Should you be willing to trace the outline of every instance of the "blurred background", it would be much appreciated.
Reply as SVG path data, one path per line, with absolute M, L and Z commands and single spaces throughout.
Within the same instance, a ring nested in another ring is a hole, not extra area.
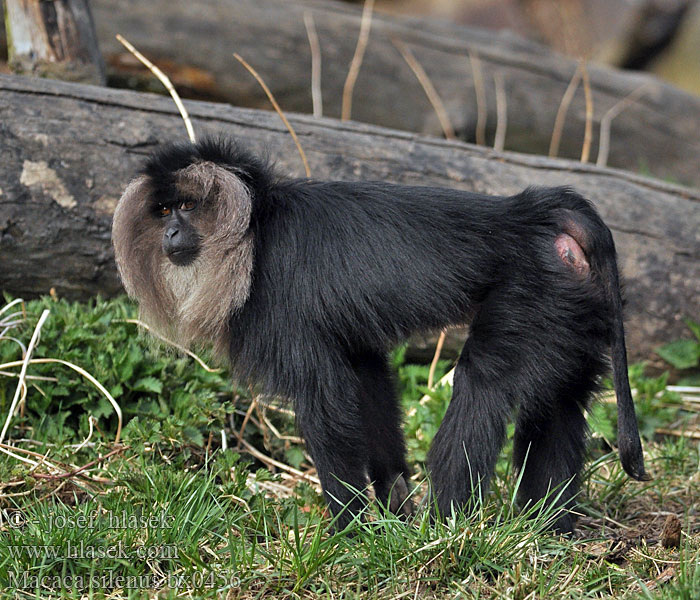
M 494 31 L 508 30 L 528 39 L 548 46 L 558 52 L 577 58 L 583 58 L 625 69 L 644 70 L 655 74 L 681 89 L 700 94 L 700 3 L 696 0 L 376 0 L 374 10 L 380 14 L 438 18 L 458 24 L 478 27 Z M 176 76 L 186 88 L 185 95 L 213 99 L 225 96 L 206 72 L 183 69 Z M 122 81 L 130 66 L 137 66 L 117 50 L 106 54 L 108 77 L 114 81 Z M 99 14 L 103 8 L 117 11 L 121 7 L 128 9 L 129 2 L 92 1 L 93 9 Z M 8 72 L 6 39 L 4 31 L 0 31 L 0 72 Z M 193 12 L 211 10 L 211 2 L 189 2 Z M 168 22 L 177 18 L 178 2 L 169 10 L 160 13 Z M 350 0 L 348 4 L 363 4 Z M 235 1 L 221 3 L 236 5 Z
M 563 54 L 584 58 L 622 68 L 648 71 L 685 90 L 700 94 L 700 3 L 694 0 L 376 0 L 376 10 L 383 13 L 402 15 L 422 15 L 446 19 L 460 24 L 477 26 L 492 30 L 508 29 L 524 37 L 544 44 Z

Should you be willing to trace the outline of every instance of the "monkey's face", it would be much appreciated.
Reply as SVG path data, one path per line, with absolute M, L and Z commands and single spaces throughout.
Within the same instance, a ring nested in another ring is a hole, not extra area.
M 249 229 L 251 212 L 251 194 L 233 169 L 211 162 L 199 160 L 173 170 L 161 169 L 157 175 L 149 174 L 140 176 L 131 183 L 121 198 L 114 215 L 113 240 L 117 265 L 127 293 L 140 302 L 143 318 L 158 331 L 186 344 L 197 339 L 217 337 L 226 327 L 228 315 L 242 307 L 249 294 L 253 261 L 252 235 Z
M 159 235 L 163 256 L 173 265 L 180 267 L 192 265 L 202 252 L 203 245 L 212 237 L 217 238 L 217 227 L 224 229 L 229 235 L 233 233 L 218 221 L 223 218 L 230 218 L 228 205 L 233 203 L 235 207 L 239 206 L 236 201 L 238 196 L 245 195 L 245 188 L 234 186 L 239 181 L 234 174 L 215 164 L 199 162 L 174 172 L 171 176 L 162 182 L 150 177 L 150 192 L 147 197 L 148 215 L 153 231 Z M 226 240 L 218 240 L 218 244 L 226 244 Z M 230 198 L 228 194 L 233 194 L 234 198 Z
M 160 220 L 163 231 L 162 242 L 162 250 L 166 257 L 174 264 L 178 266 L 185 266 L 191 264 L 200 252 L 201 244 L 201 238 L 195 226 L 196 219 L 195 210 L 201 209 L 197 200 L 192 198 L 184 199 L 177 198 L 174 202 L 158 204 L 155 209 L 156 218 Z

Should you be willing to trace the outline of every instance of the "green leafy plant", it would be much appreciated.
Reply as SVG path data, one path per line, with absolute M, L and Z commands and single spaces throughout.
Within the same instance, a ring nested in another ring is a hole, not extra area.
M 685 319 L 684 321 L 693 334 L 695 339 L 683 339 L 672 342 L 661 347 L 656 350 L 657 354 L 676 369 L 683 371 L 699 369 L 700 365 L 700 324 L 690 319 Z M 678 385 L 700 385 L 700 373 L 691 373 L 678 381 Z
M 437 385 L 432 389 L 428 388 L 429 365 L 405 364 L 405 345 L 394 352 L 392 361 L 398 373 L 398 380 L 405 417 L 404 424 L 409 461 L 424 462 L 432 440 L 436 433 L 447 409 L 452 393 L 452 387 L 448 385 Z M 451 366 L 451 361 L 442 360 L 438 362 L 435 374 L 435 381 L 439 381 Z
M 28 340 L 42 311 L 49 308 L 50 314 L 41 331 L 41 337 L 32 358 L 59 358 L 82 367 L 103 384 L 121 406 L 126 420 L 141 417 L 124 432 L 131 443 L 137 433 L 152 442 L 155 427 L 159 429 L 158 435 L 184 443 L 203 444 L 205 431 L 213 427 L 221 427 L 232 410 L 230 399 L 234 393 L 230 378 L 225 370 L 210 372 L 194 364 L 192 359 L 156 347 L 152 340 L 139 332 L 137 325 L 127 320 L 136 318 L 136 308 L 124 298 L 110 301 L 95 299 L 86 304 L 44 298 L 26 303 L 27 321 L 12 334 Z M 35 438 L 73 442 L 84 438 L 89 429 L 88 416 L 98 419 L 99 434 L 111 439 L 116 426 L 114 410 L 108 400 L 89 382 L 61 364 L 31 364 L 30 375 L 44 379 L 29 379 L 24 422 L 33 426 Z M 16 378 L 0 377 L 0 412 L 7 412 L 16 386 Z M 0 364 L 22 359 L 20 345 L 0 340 Z M 15 424 L 23 426 L 20 418 Z
M 629 371 L 630 384 L 633 390 L 639 428 L 641 436 L 648 440 L 652 439 L 657 428 L 667 426 L 678 418 L 681 407 L 680 395 L 667 389 L 669 373 L 664 373 L 657 377 L 645 376 L 645 363 L 639 363 L 630 366 Z M 589 421 L 594 432 L 598 433 L 614 444 L 617 440 L 617 406 L 611 396 L 610 401 L 596 402 L 589 411 Z M 613 389 L 612 382 L 607 380 L 606 387 Z

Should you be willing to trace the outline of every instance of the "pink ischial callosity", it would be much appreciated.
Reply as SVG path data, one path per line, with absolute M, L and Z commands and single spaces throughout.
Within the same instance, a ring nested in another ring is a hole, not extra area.
M 569 267 L 577 273 L 581 275 L 589 274 L 590 266 L 583 250 L 574 238 L 568 234 L 562 233 L 555 238 L 554 245 L 561 260 Z

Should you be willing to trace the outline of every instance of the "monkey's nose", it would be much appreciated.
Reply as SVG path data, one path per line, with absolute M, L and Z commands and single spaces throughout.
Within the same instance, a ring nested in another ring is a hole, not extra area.
M 172 227 L 167 230 L 165 235 L 168 240 L 170 240 L 176 236 L 179 232 L 179 228 L 175 227 Z

